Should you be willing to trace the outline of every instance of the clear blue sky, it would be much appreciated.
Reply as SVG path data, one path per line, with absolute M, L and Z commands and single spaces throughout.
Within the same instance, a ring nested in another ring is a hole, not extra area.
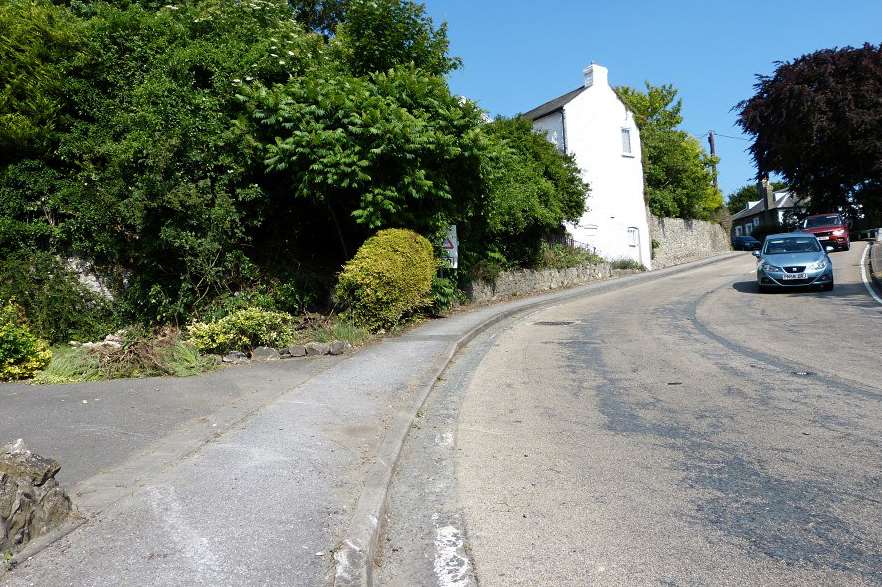
M 882 0 L 842 0 L 838 2 L 815 0 L 630 0 L 425 0 L 435 21 L 448 21 L 453 53 L 464 59 L 464 68 L 450 76 L 453 91 L 476 100 L 493 115 L 523 112 L 579 86 L 583 68 L 592 60 L 609 68 L 611 84 L 641 86 L 646 79 L 654 84 L 670 83 L 679 89 L 684 103 L 684 129 L 699 137 L 711 129 L 726 135 L 743 136 L 734 125 L 733 105 L 751 96 L 756 73 L 771 74 L 774 61 L 787 60 L 817 49 L 882 41 Z M 753 179 L 755 172 L 744 141 L 719 138 L 720 186 L 726 195 Z

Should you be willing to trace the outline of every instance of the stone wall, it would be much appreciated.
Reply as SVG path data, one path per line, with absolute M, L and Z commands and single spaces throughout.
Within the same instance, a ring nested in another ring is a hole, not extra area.
M 525 295 L 584 284 L 593 281 L 609 279 L 613 273 L 609 264 L 587 265 L 566 269 L 526 270 L 519 270 L 501 273 L 493 284 L 481 281 L 473 282 L 469 288 L 468 294 L 472 302 L 481 303 Z
M 71 511 L 70 500 L 54 478 L 61 466 L 54 461 L 34 454 L 24 445 L 23 441 L 19 440 L 0 449 L 0 555 L 18 550 L 31 540 L 45 534 L 64 523 Z
M 726 253 L 732 250 L 729 236 L 723 227 L 716 223 L 694 220 L 686 220 L 675 218 L 658 218 L 649 214 L 650 235 L 654 245 L 652 263 L 652 269 L 660 269 Z

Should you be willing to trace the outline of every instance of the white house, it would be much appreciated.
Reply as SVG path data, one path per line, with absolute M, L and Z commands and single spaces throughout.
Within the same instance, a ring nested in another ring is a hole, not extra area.
M 573 155 L 591 189 L 587 204 L 589 209 L 579 222 L 567 228 L 576 243 L 596 249 L 597 253 L 609 259 L 633 259 L 651 269 L 651 242 L 644 199 L 644 186 L 639 133 L 632 114 L 609 85 L 607 68 L 593 64 L 584 70 L 583 86 L 522 115 L 533 121 L 535 130 L 543 132 L 563 152 Z

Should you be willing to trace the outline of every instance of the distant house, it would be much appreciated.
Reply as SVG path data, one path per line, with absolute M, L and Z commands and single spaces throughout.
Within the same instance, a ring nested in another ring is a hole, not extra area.
M 757 185 L 758 200 L 749 202 L 745 208 L 732 216 L 732 236 L 744 236 L 751 235 L 758 226 L 783 226 L 786 212 L 796 207 L 799 203 L 799 199 L 787 190 L 773 191 L 766 180 Z
M 651 269 L 651 244 L 645 204 L 640 136 L 633 115 L 608 84 L 608 69 L 594 63 L 584 70 L 584 84 L 580 87 L 522 115 L 532 121 L 535 129 L 546 134 L 547 138 L 562 152 L 572 154 L 591 188 L 587 211 L 579 222 L 566 228 L 576 243 L 596 250 L 598 254 L 610 259 L 632 259 Z

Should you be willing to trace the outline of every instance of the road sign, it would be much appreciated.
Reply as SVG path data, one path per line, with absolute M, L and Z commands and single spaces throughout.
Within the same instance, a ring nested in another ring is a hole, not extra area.
M 448 230 L 448 233 L 443 243 L 443 248 L 451 268 L 458 269 L 458 253 L 459 245 L 456 225 L 451 225 Z

